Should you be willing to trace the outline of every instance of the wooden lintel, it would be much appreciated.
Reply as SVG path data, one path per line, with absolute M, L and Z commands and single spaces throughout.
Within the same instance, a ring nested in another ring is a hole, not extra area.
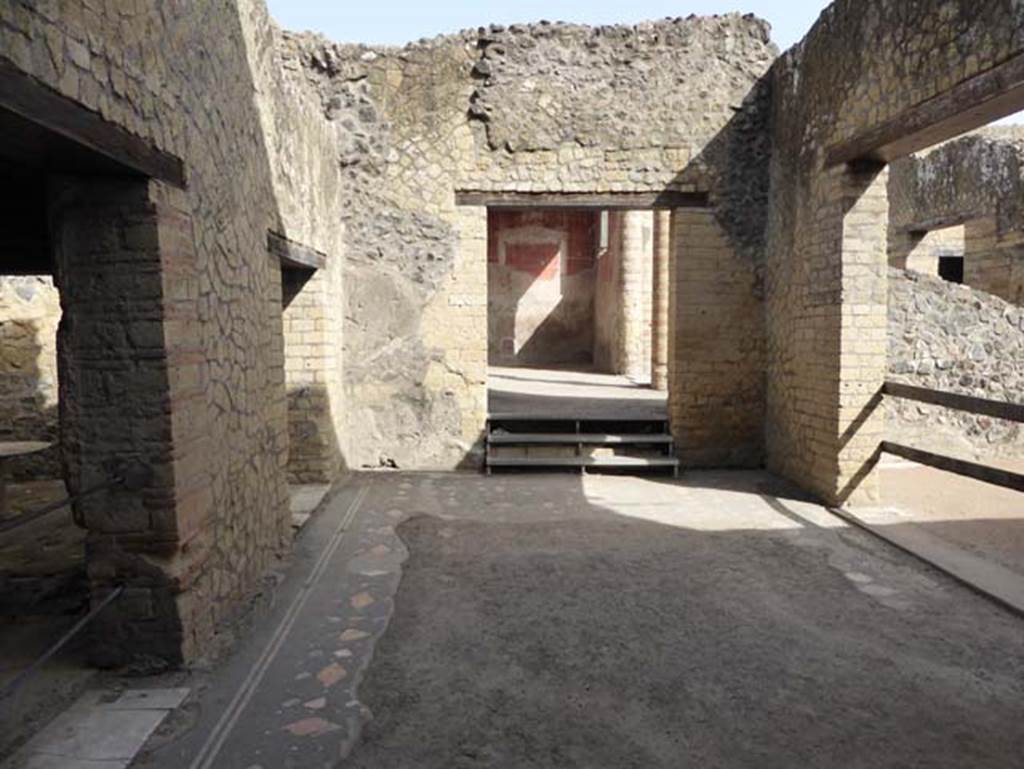
M 0 275 L 52 275 L 54 271 L 53 255 L 48 241 L 44 239 L 34 240 L 0 238 Z
M 280 234 L 269 230 L 266 237 L 269 251 L 280 259 L 284 266 L 296 269 L 313 270 L 321 269 L 326 266 L 327 258 L 326 254 L 311 248 L 292 241 Z
M 971 211 L 916 221 L 899 227 L 898 230 L 909 234 L 923 235 L 930 232 L 963 225 L 969 222 L 982 219 L 984 215 Z
M 1024 491 L 1024 474 L 1008 471 L 977 463 L 941 455 L 915 448 L 889 442 L 883 442 L 880 447 L 882 452 L 903 458 L 913 462 L 994 485 L 1019 491 Z
M 464 206 L 482 206 L 501 209 L 554 208 L 598 210 L 642 210 L 688 208 L 708 208 L 708 193 L 664 190 L 660 192 L 616 193 L 541 193 L 462 191 L 456 191 L 456 204 Z
M 1024 109 L 1024 53 L 1005 62 L 960 83 L 949 90 L 902 112 L 877 126 L 847 140 L 834 144 L 827 149 L 825 167 L 866 160 L 890 162 L 988 124 Z
M 63 95 L 19 69 L 0 54 L 0 107 L 57 138 L 57 144 L 63 141 L 85 153 L 96 153 L 124 171 L 160 180 L 180 188 L 186 187 L 185 165 L 181 159 L 156 147 L 152 143 L 105 119 L 98 113 Z M 61 146 L 53 155 L 64 157 L 74 153 Z M 50 170 L 64 170 L 58 167 Z

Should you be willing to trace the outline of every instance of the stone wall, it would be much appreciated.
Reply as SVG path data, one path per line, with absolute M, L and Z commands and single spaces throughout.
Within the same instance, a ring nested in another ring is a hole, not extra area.
M 347 464 L 348 440 L 344 425 L 345 411 L 342 352 L 344 333 L 344 228 L 338 212 L 345 208 L 345 196 L 337 160 L 337 128 L 324 117 L 319 95 L 309 84 L 302 69 L 279 56 L 278 49 L 283 33 L 268 19 L 261 0 L 244 0 L 242 6 L 252 17 L 252 51 L 258 91 L 256 104 L 267 141 L 276 210 L 275 231 L 293 242 L 326 255 L 326 265 L 290 285 L 289 305 L 284 314 L 285 329 L 284 346 L 289 432 L 288 476 L 292 481 L 330 483 Z
M 485 417 L 487 344 L 485 332 L 486 284 L 477 256 L 483 209 L 459 209 L 455 191 L 490 193 L 706 192 L 729 247 L 751 266 L 761 252 L 767 192 L 767 92 L 755 87 L 775 56 L 764 21 L 732 15 L 600 28 L 555 24 L 488 28 L 425 41 L 398 50 L 338 44 L 310 35 L 286 36 L 284 58 L 301 65 L 320 90 L 326 115 L 340 128 L 339 154 L 351 202 L 342 209 L 347 238 L 345 362 L 348 435 L 353 466 L 393 465 L 408 468 L 448 468 L 476 461 Z M 424 322 L 435 310 L 446 319 L 437 327 Z M 730 349 L 722 354 L 721 369 L 737 358 Z
M 1024 307 L 1024 230 L 1018 230 L 1011 233 L 1001 233 L 996 218 L 986 218 L 965 224 L 964 250 L 965 254 L 964 271 L 964 283 L 1002 298 Z
M 922 251 L 934 237 L 950 230 L 938 229 L 929 232 L 933 224 L 963 223 L 964 283 L 1018 304 L 1024 303 L 1024 132 L 1019 126 L 999 126 L 980 130 L 962 138 L 942 144 L 930 151 L 904 158 L 893 164 L 889 185 L 891 213 L 890 242 L 890 264 L 895 267 L 919 270 L 931 262 L 922 263 Z
M 889 235 L 889 256 L 890 266 L 900 269 L 910 270 L 926 275 L 939 276 L 940 260 L 945 257 L 964 258 L 965 250 L 965 226 L 959 225 L 923 232 L 909 232 L 899 235 L 890 230 Z
M 57 443 L 59 436 L 56 338 L 60 312 L 59 296 L 50 276 L 0 276 L 0 441 L 45 441 Z M 14 479 L 31 480 L 62 477 L 58 453 L 54 450 L 16 460 L 8 460 L 6 470 Z
M 595 240 L 595 214 L 588 212 L 547 210 L 525 212 L 492 210 L 488 219 L 488 356 L 490 365 L 590 364 L 593 359 L 594 342 Z
M 61 410 L 70 485 L 76 489 L 110 474 L 110 461 L 142 460 L 156 469 L 152 484 L 139 495 L 100 495 L 81 511 L 90 525 L 89 574 L 96 595 L 105 595 L 112 584 L 128 583 L 129 595 L 104 614 L 97 630 L 102 661 L 116 663 L 138 654 L 176 663 L 205 653 L 215 625 L 237 610 L 290 540 L 285 467 L 288 454 L 280 266 L 267 252 L 267 231 L 273 230 L 341 259 L 336 208 L 340 188 L 334 128 L 323 119 L 319 98 L 276 57 L 278 34 L 258 0 L 234 3 L 166 4 L 0 3 L 0 54 L 18 69 L 86 109 L 185 161 L 188 188 L 179 191 L 157 182 L 98 191 L 94 206 L 103 218 L 88 220 L 90 181 L 67 180 L 55 205 L 76 239 L 63 241 L 62 300 L 65 304 Z M 105 290 L 78 271 L 91 262 L 103 265 Z M 91 326 L 105 343 L 89 347 L 79 330 Z M 117 393 L 116 410 L 108 412 L 97 399 Z M 151 420 L 143 413 L 150 406 L 163 408 Z
M 1024 179 L 1024 128 L 1017 126 L 996 126 L 979 130 L 960 138 L 940 144 L 929 150 L 902 158 L 892 164 L 888 188 L 893 229 L 900 231 L 936 221 L 961 222 L 988 216 L 997 217 L 1001 233 L 1024 228 L 1024 201 L 1020 198 Z
M 932 389 L 1024 404 L 1024 309 L 982 292 L 911 272 L 892 269 L 889 282 L 889 373 L 894 380 Z M 1008 457 L 1020 458 L 1024 453 L 1024 428 L 1019 424 L 893 398 L 886 398 L 887 436 L 896 441 L 936 452 L 973 459 Z
M 823 499 L 853 503 L 878 497 L 871 459 L 884 433 L 884 419 L 871 406 L 886 374 L 887 220 L 886 172 L 869 164 L 825 168 L 828 148 L 861 135 L 1024 51 L 1024 4 L 1017 2 L 978 3 L 967 0 L 933 0 L 897 4 L 884 0 L 838 0 L 826 9 L 805 39 L 775 64 L 772 77 L 773 105 L 771 191 L 765 283 L 767 303 L 767 451 L 769 467 L 816 491 Z

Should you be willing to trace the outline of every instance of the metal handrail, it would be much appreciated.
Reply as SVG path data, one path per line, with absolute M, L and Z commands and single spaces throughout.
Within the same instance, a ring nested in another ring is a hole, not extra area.
M 117 478 L 87 488 L 78 493 L 56 502 L 51 503 L 39 509 L 23 513 L 15 517 L 0 522 L 0 534 L 25 526 L 56 511 L 69 506 L 81 499 L 96 493 L 113 488 L 122 484 L 124 479 Z M 75 525 L 79 525 L 77 520 Z
M 28 679 L 65 646 L 101 612 L 125 591 L 125 587 L 121 585 L 112 590 L 99 604 L 92 608 L 88 614 L 77 622 L 26 669 L 22 671 L 4 687 L 0 691 L 0 702 L 8 698 L 18 690 Z
M 41 508 L 23 513 L 17 516 L 0 522 L 0 534 L 22 527 L 91 495 L 121 486 L 130 491 L 139 491 L 147 486 L 152 478 L 152 469 L 140 463 L 125 464 L 107 480 L 86 488 L 59 501 L 48 504 Z M 85 528 L 82 522 L 76 518 L 73 523 L 80 528 Z
M 120 461 L 114 465 L 111 477 L 107 480 L 89 487 L 60 501 L 0 523 L 0 533 L 28 524 L 90 495 L 117 487 L 122 487 L 129 491 L 138 492 L 150 485 L 154 474 L 151 467 L 137 460 Z M 11 696 L 32 676 L 126 590 L 123 584 L 115 587 L 83 617 L 79 620 L 38 658 L 0 690 L 0 702 Z M 75 520 L 76 525 L 82 526 L 81 522 Z

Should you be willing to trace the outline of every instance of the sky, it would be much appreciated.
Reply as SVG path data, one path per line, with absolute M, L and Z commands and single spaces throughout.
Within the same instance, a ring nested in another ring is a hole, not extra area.
M 336 41 L 399 45 L 422 38 L 495 23 L 532 22 L 544 19 L 592 24 L 629 23 L 677 16 L 722 14 L 737 11 L 756 14 L 772 23 L 774 40 L 783 50 L 798 42 L 829 3 L 824 0 L 635 0 L 625 3 L 620 0 L 508 0 L 500 3 L 480 0 L 362 0 L 268 0 L 272 15 L 286 29 L 317 31 Z

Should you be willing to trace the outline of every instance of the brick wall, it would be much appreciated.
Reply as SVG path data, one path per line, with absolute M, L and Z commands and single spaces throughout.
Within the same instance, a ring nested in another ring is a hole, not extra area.
M 889 233 L 889 262 L 891 267 L 910 270 L 927 275 L 938 276 L 941 257 L 964 257 L 965 249 L 965 227 L 960 225 L 919 233 L 915 232 Z
M 888 213 L 882 175 L 870 168 L 824 168 L 825 150 L 837 142 L 853 138 L 1024 51 L 1024 7 L 1018 3 L 927 2 L 894 4 L 879 0 L 838 0 L 827 9 L 805 39 L 775 64 L 772 74 L 774 146 L 765 276 L 768 362 L 766 440 L 768 465 L 831 501 L 859 502 L 877 497 L 871 462 L 883 429 L 877 410 L 877 389 L 886 372 L 884 344 Z
M 890 177 L 889 194 L 891 202 L 890 263 L 893 267 L 909 269 L 935 275 L 934 252 L 948 245 L 944 238 L 957 238 L 964 257 L 964 283 L 1017 304 L 1024 303 L 1024 136 L 1019 126 L 1000 126 L 983 129 L 894 163 Z M 932 222 L 964 223 L 957 227 L 949 227 L 925 233 Z
M 1000 231 L 998 218 L 990 216 L 968 222 L 964 228 L 964 284 L 1019 305 L 1024 305 L 1024 229 L 1008 233 Z
M 285 379 L 288 402 L 288 478 L 295 483 L 331 483 L 345 466 L 343 424 L 341 340 L 343 335 L 342 298 L 343 266 L 336 253 L 324 268 L 318 270 L 286 269 L 282 271 Z
M 673 266 L 670 285 L 671 303 L 677 311 L 670 317 L 669 352 L 669 410 L 679 455 L 685 467 L 760 466 L 763 456 L 764 396 L 765 380 L 764 307 L 761 300 L 758 276 L 753 264 L 737 255 L 711 210 L 676 210 L 672 215 Z

